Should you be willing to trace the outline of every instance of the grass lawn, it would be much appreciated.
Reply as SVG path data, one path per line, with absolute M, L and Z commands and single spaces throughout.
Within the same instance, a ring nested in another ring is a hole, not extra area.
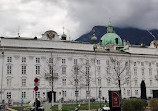
M 29 106 L 25 106 L 21 107 L 9 107 L 15 110 L 19 111 L 24 108 L 28 107 Z
M 78 104 L 77 105 L 75 104 L 62 104 L 62 108 L 63 110 L 61 111 L 74 111 Z M 100 107 L 100 103 L 91 103 L 90 105 L 90 109 L 99 109 Z M 81 104 L 80 106 L 80 110 L 88 110 L 88 104 Z M 25 106 L 21 107 L 11 107 L 11 108 L 16 110 L 19 111 L 24 108 L 28 107 L 29 106 Z M 58 105 L 56 105 L 52 107 L 52 111 L 58 111 Z M 104 103 L 102 103 L 101 105 L 101 109 L 104 105 L 108 105 Z
M 63 104 L 62 107 L 63 110 L 61 111 L 74 111 L 77 106 L 76 104 Z M 99 109 L 100 107 L 100 103 L 91 103 L 90 105 L 90 109 Z M 88 104 L 81 104 L 79 109 L 82 110 L 88 110 Z M 52 111 L 58 111 L 58 105 L 56 105 L 52 107 Z M 105 103 L 102 103 L 101 105 L 101 109 L 105 104 Z M 106 104 L 106 105 L 107 105 L 108 104 Z

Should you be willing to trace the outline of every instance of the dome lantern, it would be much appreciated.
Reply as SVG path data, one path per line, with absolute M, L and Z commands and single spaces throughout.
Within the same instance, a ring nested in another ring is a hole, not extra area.
M 114 31 L 113 30 L 113 26 L 112 22 L 109 22 L 107 25 L 107 33 L 113 33 Z
M 92 35 L 94 36 L 90 39 L 94 42 L 98 41 L 97 40 L 97 36 L 96 38 L 95 34 Z
M 61 36 L 61 40 L 66 40 L 67 35 L 64 33 L 64 26 L 63 28 L 63 34 Z
M 102 36 L 101 39 L 101 46 L 112 45 L 122 46 L 122 41 L 120 37 L 118 37 L 120 36 L 116 34 L 113 29 L 113 25 L 110 21 L 107 25 L 107 33 Z

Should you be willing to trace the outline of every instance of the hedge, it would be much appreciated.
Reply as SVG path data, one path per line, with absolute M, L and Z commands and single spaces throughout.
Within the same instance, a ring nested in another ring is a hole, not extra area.
M 146 101 L 142 99 L 124 99 L 122 102 L 122 110 L 125 111 L 144 111 L 146 106 Z
M 158 98 L 152 98 L 154 99 L 150 99 L 149 103 L 151 108 L 151 111 L 158 111 Z

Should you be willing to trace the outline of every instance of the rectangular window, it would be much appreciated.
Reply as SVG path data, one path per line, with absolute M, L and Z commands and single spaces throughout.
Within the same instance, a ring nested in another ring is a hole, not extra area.
M 63 98 L 64 97 L 66 97 L 66 91 L 62 91 Z
M 89 65 L 89 60 L 87 58 L 86 63 L 86 65 Z
M 98 82 L 98 86 L 101 86 L 101 79 L 99 77 Z
M 110 85 L 110 78 L 108 78 L 107 81 L 107 85 Z
M 49 85 L 52 86 L 52 78 L 50 78 L 49 81 Z
M 130 69 L 127 65 L 126 68 L 126 75 L 129 75 L 130 71 L 129 72 Z
M 75 86 L 78 86 L 78 79 L 74 79 L 75 82 Z
M 77 65 L 77 59 L 74 59 L 74 64 Z
M 36 74 L 40 74 L 40 66 L 36 66 Z
M 25 98 L 26 98 L 26 92 L 22 92 L 22 96 L 20 97 Z
M 26 63 L 26 57 L 22 57 L 22 63 Z
M 137 76 L 137 68 L 134 68 L 134 75 Z
M 130 96 L 130 90 L 127 90 L 127 96 Z
M 138 81 L 136 80 L 134 80 L 135 84 L 136 87 L 138 83 Z
M 97 60 L 97 64 L 100 65 L 100 60 Z
M 26 85 L 26 79 L 22 79 L 22 87 L 25 87 Z
M 152 80 L 150 80 L 150 86 L 152 86 Z
M 135 90 L 135 95 L 138 95 L 138 90 Z
M 149 68 L 149 75 L 152 75 L 152 68 Z
M 38 56 L 36 59 L 36 63 L 40 63 L 40 58 Z
M 107 59 L 106 64 L 107 65 L 109 65 L 109 61 Z
M 7 65 L 7 74 L 11 74 L 12 72 L 12 66 L 11 65 Z
M 110 73 L 110 68 L 109 67 L 105 68 L 107 69 L 107 75 L 111 74 Z
M 53 63 L 53 58 L 49 58 L 49 63 Z
M 7 98 L 11 98 L 11 92 L 7 92 Z
M 141 62 L 141 66 L 144 66 L 144 62 Z
M 40 98 L 40 92 L 36 92 L 36 97 L 39 98 Z
M 100 66 L 97 66 L 97 73 L 100 74 Z
M 134 62 L 134 66 L 136 66 L 136 62 Z
M 24 65 L 22 65 L 22 74 L 26 74 L 26 66 Z
M 12 62 L 12 57 L 7 57 L 7 62 Z
M 151 67 L 151 62 L 149 62 L 149 67 Z
M 66 72 L 66 67 L 62 67 L 62 74 L 64 74 L 65 76 Z
M 11 87 L 11 78 L 8 78 L 7 81 L 7 86 L 10 87 Z
M 142 68 L 142 75 L 144 75 L 144 68 Z
M 48 73 L 52 74 L 53 72 L 53 66 L 51 65 L 49 65 L 49 70 L 50 72 Z
M 129 79 L 125 80 L 127 81 L 127 85 L 129 85 L 129 81 L 130 83 Z
M 62 82 L 63 86 L 66 86 L 66 79 L 62 79 Z
M 78 67 L 74 67 L 74 74 L 77 75 L 78 75 Z
M 89 67 L 86 67 L 86 75 L 89 75 Z
M 66 59 L 62 59 L 62 64 L 66 64 Z
M 75 91 L 75 96 L 77 97 L 79 95 L 79 91 Z

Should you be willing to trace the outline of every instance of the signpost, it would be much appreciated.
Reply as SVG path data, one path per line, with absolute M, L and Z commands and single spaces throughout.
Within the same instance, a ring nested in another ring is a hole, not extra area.
M 36 91 L 38 91 L 39 87 L 38 89 L 39 83 L 38 84 L 39 80 L 40 79 L 36 78 L 34 80 L 35 83 L 34 84 L 35 88 L 34 86 L 35 96 L 35 111 L 36 111 L 36 97 L 37 99 L 36 95 Z
M 38 84 L 39 79 L 37 78 L 35 78 L 34 81 L 35 82 L 34 85 L 35 87 L 34 88 L 35 92 L 39 90 L 38 89 L 39 83 Z

